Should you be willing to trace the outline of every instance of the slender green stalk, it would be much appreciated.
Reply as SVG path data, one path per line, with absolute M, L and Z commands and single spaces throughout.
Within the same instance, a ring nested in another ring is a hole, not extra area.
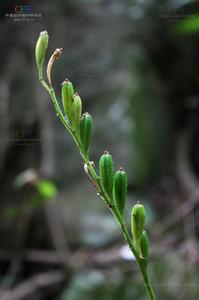
M 60 55 L 63 49 L 56 49 L 49 61 L 47 69 L 47 74 L 49 85 L 43 80 L 42 70 L 43 62 L 48 42 L 48 35 L 45 30 L 40 36 L 36 48 L 36 58 L 39 74 L 39 78 L 40 82 L 49 94 L 56 110 L 56 114 L 60 119 L 62 123 L 71 135 L 77 146 L 84 162 L 84 169 L 89 179 L 97 190 L 97 193 L 108 207 L 120 226 L 123 236 L 135 258 L 143 278 L 144 283 L 150 300 L 156 300 L 155 295 L 151 284 L 149 278 L 147 270 L 147 257 L 143 257 L 143 253 L 148 253 L 148 249 L 142 253 L 140 246 L 140 235 L 143 231 L 145 216 L 144 206 L 138 203 L 132 211 L 132 232 L 134 236 L 134 240 L 131 238 L 124 219 L 123 214 L 117 204 L 114 200 L 115 197 L 113 192 L 114 188 L 114 180 L 113 161 L 111 155 L 106 151 L 100 160 L 100 177 L 97 173 L 94 166 L 94 163 L 89 160 L 89 146 L 92 128 L 92 117 L 87 113 L 81 117 L 81 99 L 78 94 L 75 94 L 71 83 L 67 80 L 65 80 L 62 86 L 63 96 L 62 101 L 65 108 L 67 108 L 65 112 L 67 115 L 68 109 L 73 113 L 65 116 L 62 111 L 57 100 L 54 89 L 52 85 L 51 74 L 51 70 L 54 62 Z M 126 188 L 123 184 L 121 188 L 123 203 L 125 205 Z M 117 185 L 117 191 L 120 191 L 120 186 Z M 124 184 L 128 184 L 126 180 Z M 77 97 L 75 101 L 73 100 Z
M 108 197 L 104 191 L 99 179 L 99 177 L 96 172 L 93 165 L 88 158 L 86 158 L 82 152 L 81 146 L 80 142 L 68 123 L 61 110 L 58 102 L 56 97 L 54 89 L 49 87 L 48 86 L 44 80 L 40 80 L 41 83 L 48 92 L 50 95 L 56 111 L 57 115 L 60 119 L 63 125 L 64 125 L 71 135 L 79 149 L 81 155 L 86 165 L 91 176 L 92 180 L 96 187 L 100 196 L 104 202 L 108 205 L 113 215 L 116 219 L 121 229 L 123 235 L 130 249 L 136 260 L 144 281 L 145 286 L 147 290 L 150 300 L 155 300 L 155 295 L 151 284 L 148 275 L 146 267 L 144 263 L 137 253 L 132 240 L 127 229 L 126 225 L 118 211 L 115 206 L 116 205 L 110 204 L 113 201 Z

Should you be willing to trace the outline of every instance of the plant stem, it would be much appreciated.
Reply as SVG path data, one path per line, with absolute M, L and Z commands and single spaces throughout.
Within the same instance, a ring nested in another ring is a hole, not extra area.
M 116 219 L 121 229 L 123 236 L 127 243 L 131 251 L 135 258 L 143 278 L 146 289 L 151 300 L 156 300 L 155 295 L 151 284 L 149 278 L 146 265 L 142 258 L 141 259 L 135 248 L 132 240 L 130 236 L 125 223 L 123 219 L 113 203 L 112 199 L 109 199 L 102 186 L 101 183 L 92 163 L 87 156 L 85 156 L 81 148 L 81 144 L 78 137 L 73 130 L 67 121 L 61 110 L 55 94 L 54 88 L 48 86 L 44 80 L 40 79 L 41 83 L 50 95 L 56 111 L 57 115 L 60 119 L 62 123 L 69 132 L 74 140 L 79 150 L 84 162 L 87 166 L 91 176 L 102 200 L 107 204 L 111 212 Z
M 155 296 L 152 286 L 149 279 L 146 267 L 143 260 L 140 258 L 133 244 L 133 242 L 130 236 L 125 223 L 115 207 L 114 206 L 111 210 L 114 216 L 117 220 L 120 226 L 124 237 L 131 251 L 135 258 L 141 273 L 143 278 L 146 289 L 150 298 L 150 300 L 154 300 L 156 299 Z
M 150 298 L 150 300 L 154 300 L 156 299 L 153 288 L 150 282 L 147 270 L 145 266 L 141 260 L 139 260 L 141 259 L 137 260 L 138 265 L 142 275 L 145 285 L 146 288 L 149 296 Z
M 110 202 L 110 201 L 100 185 L 99 184 L 98 177 L 93 167 L 93 165 L 88 162 L 84 159 L 88 166 L 89 170 L 95 179 L 98 187 L 98 189 L 103 198 L 102 198 L 109 207 L 114 217 L 115 217 L 119 224 L 122 231 L 122 233 L 131 251 L 135 258 L 143 278 L 146 289 L 150 298 L 150 300 L 156 300 L 155 295 L 151 284 L 149 278 L 146 267 L 144 263 L 140 257 L 138 256 L 137 251 L 136 251 L 126 226 L 121 216 L 114 205 L 109 206 Z

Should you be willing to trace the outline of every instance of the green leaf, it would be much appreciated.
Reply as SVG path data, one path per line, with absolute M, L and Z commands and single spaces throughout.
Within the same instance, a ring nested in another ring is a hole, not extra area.
M 192 16 L 182 21 L 181 21 L 174 25 L 174 32 L 180 34 L 198 33 L 199 31 L 199 15 L 194 15 L 196 16 Z
M 40 180 L 37 185 L 37 190 L 39 195 L 43 198 L 47 199 L 51 199 L 55 197 L 56 197 L 57 193 L 57 189 L 55 185 L 52 181 L 46 180 Z

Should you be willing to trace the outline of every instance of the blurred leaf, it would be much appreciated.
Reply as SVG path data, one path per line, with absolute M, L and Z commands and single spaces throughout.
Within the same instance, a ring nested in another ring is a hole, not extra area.
M 186 19 L 181 21 L 174 25 L 173 30 L 176 33 L 180 34 L 198 33 L 199 31 L 199 15 L 194 15 L 196 16 L 192 16 Z
M 57 193 L 57 189 L 55 185 L 52 181 L 46 180 L 40 180 L 37 185 L 37 189 L 39 196 L 43 198 L 44 199 L 51 199 L 56 197 Z

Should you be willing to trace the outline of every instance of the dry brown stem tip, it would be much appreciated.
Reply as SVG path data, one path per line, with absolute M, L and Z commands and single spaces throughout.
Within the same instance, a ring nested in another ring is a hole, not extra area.
M 52 55 L 49 60 L 47 67 L 47 76 L 49 83 L 50 87 L 52 87 L 51 74 L 52 67 L 56 59 L 58 59 L 62 53 L 63 49 L 61 48 L 57 48 Z

